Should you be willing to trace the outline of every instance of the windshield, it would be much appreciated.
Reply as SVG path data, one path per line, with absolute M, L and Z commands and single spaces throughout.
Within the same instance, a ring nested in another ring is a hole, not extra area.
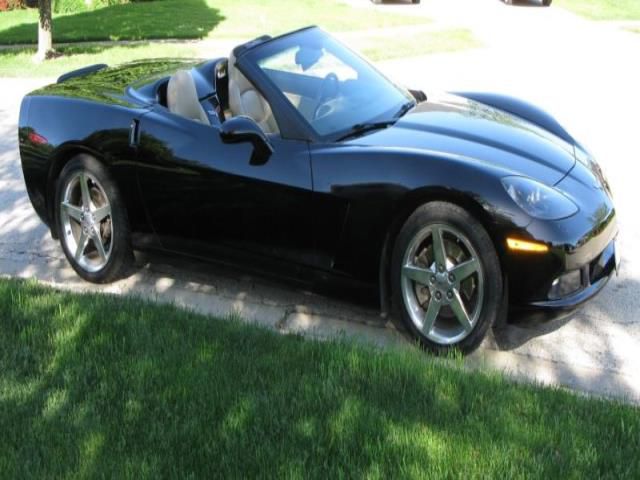
M 413 98 L 410 93 L 397 87 L 363 59 L 318 28 L 311 28 L 275 39 L 249 52 L 251 59 L 282 93 L 320 137 L 325 137 L 344 134 L 356 126 L 372 122 L 389 121 Z

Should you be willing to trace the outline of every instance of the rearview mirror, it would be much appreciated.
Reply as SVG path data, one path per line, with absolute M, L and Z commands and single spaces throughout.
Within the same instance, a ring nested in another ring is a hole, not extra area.
M 303 71 L 306 71 L 318 62 L 323 55 L 323 52 L 321 48 L 316 48 L 304 46 L 298 49 L 295 55 L 295 63 L 302 68 Z
M 235 143 L 248 142 L 252 143 L 254 150 L 250 160 L 250 165 L 262 165 L 266 163 L 273 152 L 273 148 L 268 138 L 264 132 L 254 120 L 247 116 L 238 116 L 230 118 L 223 123 L 220 129 L 220 135 L 223 142 L 228 143 Z

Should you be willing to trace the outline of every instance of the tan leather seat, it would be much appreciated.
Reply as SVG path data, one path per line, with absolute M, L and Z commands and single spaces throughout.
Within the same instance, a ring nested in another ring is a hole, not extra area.
M 167 88 L 167 107 L 171 112 L 189 119 L 210 125 L 210 122 L 202 106 L 199 101 L 195 83 L 190 73 L 185 70 L 179 70 L 170 78 Z
M 233 116 L 245 115 L 253 119 L 262 128 L 265 133 L 278 133 L 278 127 L 269 104 L 253 85 L 249 81 L 235 66 L 235 57 L 232 52 L 229 58 L 228 63 L 229 93 L 229 106 Z

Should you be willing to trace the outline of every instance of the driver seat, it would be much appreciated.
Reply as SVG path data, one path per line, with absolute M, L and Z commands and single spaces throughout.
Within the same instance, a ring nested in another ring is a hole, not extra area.
M 266 133 L 278 133 L 278 127 L 269 104 L 266 100 L 260 93 L 249 81 L 235 65 L 236 60 L 233 51 L 228 60 L 228 83 L 229 107 L 233 116 L 243 115 L 252 118 L 262 129 Z
M 170 112 L 207 125 L 211 124 L 199 100 L 194 80 L 190 72 L 183 70 L 178 70 L 175 74 L 171 76 L 167 86 L 167 106 Z

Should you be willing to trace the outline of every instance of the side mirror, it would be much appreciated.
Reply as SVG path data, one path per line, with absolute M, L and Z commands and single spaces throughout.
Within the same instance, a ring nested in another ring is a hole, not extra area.
M 221 138 L 224 143 L 235 143 L 248 142 L 252 143 L 254 150 L 250 162 L 251 165 L 262 165 L 266 163 L 273 152 L 273 148 L 266 135 L 256 122 L 248 116 L 236 116 L 225 121 L 220 128 L 220 134 Z

